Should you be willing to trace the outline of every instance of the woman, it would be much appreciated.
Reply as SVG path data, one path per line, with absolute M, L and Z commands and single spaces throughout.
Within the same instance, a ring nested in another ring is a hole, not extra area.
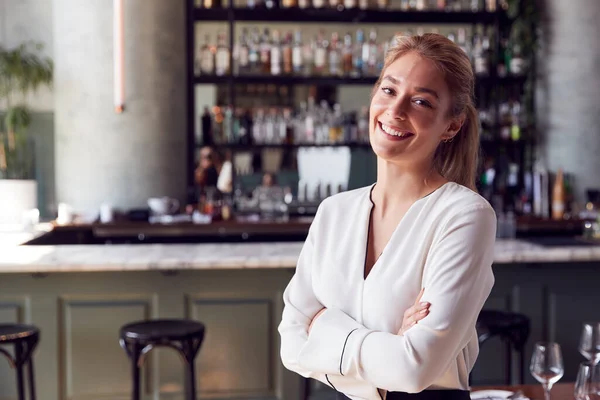
M 377 182 L 372 186 L 335 195 L 321 203 L 300 255 L 295 273 L 284 293 L 285 308 L 280 326 L 282 360 L 286 368 L 324 383 L 340 392 L 339 398 L 392 400 L 409 397 L 425 397 L 429 399 L 469 399 L 468 376 L 478 354 L 476 319 L 493 286 L 492 264 L 496 224 L 495 213 L 486 200 L 474 192 L 477 157 L 479 143 L 477 114 L 472 98 L 474 79 L 469 59 L 459 47 L 441 35 L 426 34 L 412 37 L 398 37 L 396 46 L 388 52 L 382 73 L 374 88 L 370 108 L 370 142 L 377 156 Z

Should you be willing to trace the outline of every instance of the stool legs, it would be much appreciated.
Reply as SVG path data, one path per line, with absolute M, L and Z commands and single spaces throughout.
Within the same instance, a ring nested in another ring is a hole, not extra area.
M 186 377 L 185 375 L 186 382 L 186 400 L 196 400 L 196 395 L 195 374 L 195 370 L 194 359 L 186 361 Z
M 22 346 L 23 346 L 20 342 L 16 342 L 14 346 L 15 346 L 15 362 L 17 390 L 18 400 L 25 400 L 24 388 L 23 365 L 23 350 Z
M 33 357 L 30 357 L 27 368 L 28 370 L 29 392 L 30 400 L 36 400 L 36 396 L 34 380 L 34 374 Z
M 140 353 L 140 345 L 134 342 L 131 346 L 131 355 L 130 353 L 132 368 L 132 379 L 133 385 L 132 396 L 132 400 L 140 400 L 140 388 L 141 384 L 140 379 L 140 367 L 139 363 Z

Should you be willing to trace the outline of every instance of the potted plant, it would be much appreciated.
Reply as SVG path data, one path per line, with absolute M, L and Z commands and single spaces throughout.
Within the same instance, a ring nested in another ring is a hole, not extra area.
M 20 223 L 23 211 L 37 208 L 37 183 L 34 176 L 34 147 L 27 131 L 31 121 L 31 114 L 26 102 L 28 94 L 35 92 L 40 86 L 48 86 L 52 85 L 53 69 L 53 63 L 51 59 L 41 54 L 43 45 L 29 42 L 12 49 L 7 49 L 0 46 L 0 198 L 0 223 Z

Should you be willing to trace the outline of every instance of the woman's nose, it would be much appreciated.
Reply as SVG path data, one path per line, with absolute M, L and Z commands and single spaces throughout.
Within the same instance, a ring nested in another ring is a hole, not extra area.
M 388 107 L 386 112 L 388 116 L 394 119 L 403 120 L 407 120 L 407 101 L 404 99 L 398 97 L 395 101 L 390 103 Z

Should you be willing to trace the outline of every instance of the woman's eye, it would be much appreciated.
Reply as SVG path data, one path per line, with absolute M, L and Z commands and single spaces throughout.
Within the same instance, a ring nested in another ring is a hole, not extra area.
M 420 99 L 416 99 L 415 101 L 414 99 L 414 103 L 420 106 L 423 106 L 428 108 L 432 108 L 431 104 L 428 101 Z
M 382 87 L 382 92 L 388 95 L 393 95 L 394 93 L 393 89 L 392 89 L 388 87 Z

